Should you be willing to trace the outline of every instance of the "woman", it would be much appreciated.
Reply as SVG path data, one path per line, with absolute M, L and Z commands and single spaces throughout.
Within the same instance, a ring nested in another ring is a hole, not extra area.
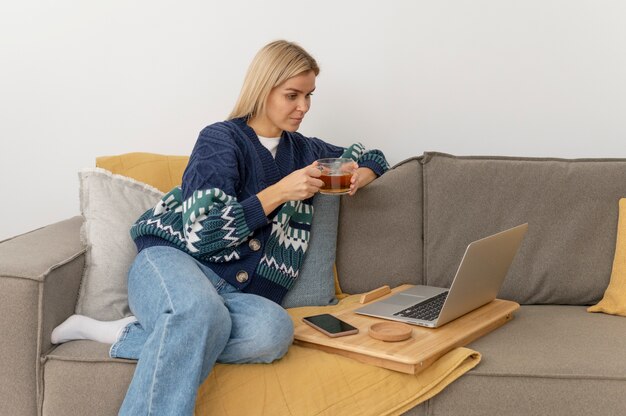
M 384 157 L 380 151 L 366 151 L 358 144 L 345 149 L 314 138 L 307 138 L 296 132 L 309 109 L 319 69 L 315 60 L 297 44 L 277 40 L 261 49 L 250 66 L 236 106 L 227 121 L 208 126 L 201 132 L 183 176 L 183 184 L 165 195 L 156 207 L 147 211 L 132 227 L 131 234 L 138 248 L 138 254 L 129 272 L 128 283 L 129 306 L 135 316 L 112 322 L 99 322 L 87 317 L 74 315 L 52 332 L 53 343 L 83 338 L 112 343 L 110 356 L 140 360 L 119 414 L 192 414 L 198 389 L 216 363 L 269 363 L 282 357 L 293 340 L 293 324 L 280 302 L 297 277 L 306 250 L 313 213 L 311 200 L 323 184 L 315 161 L 320 158 L 344 156 L 353 158 L 360 165 L 350 182 L 350 196 L 389 169 Z

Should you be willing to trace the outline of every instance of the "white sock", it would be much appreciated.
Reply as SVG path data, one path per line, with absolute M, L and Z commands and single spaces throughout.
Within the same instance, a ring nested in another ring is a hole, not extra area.
M 73 315 L 53 330 L 51 336 L 51 343 L 57 344 L 73 340 L 79 340 L 86 339 L 108 344 L 112 344 L 117 341 L 122 331 L 128 324 L 138 320 L 133 316 L 126 317 L 115 321 L 100 321 L 81 315 Z

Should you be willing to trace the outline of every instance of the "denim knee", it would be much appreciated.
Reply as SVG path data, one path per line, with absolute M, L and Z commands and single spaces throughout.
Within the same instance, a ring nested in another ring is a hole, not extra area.
M 219 298 L 212 297 L 208 298 L 195 294 L 190 296 L 184 305 L 179 305 L 173 313 L 178 317 L 187 325 L 193 328 L 197 331 L 198 335 L 203 334 L 207 335 L 214 331 L 224 332 L 227 338 L 230 333 L 231 325 L 230 315 L 227 308 Z
M 285 310 L 278 306 L 265 316 L 265 333 L 260 335 L 257 340 L 257 344 L 258 354 L 256 362 L 269 363 L 283 357 L 287 352 L 293 341 L 294 333 L 294 329 L 292 321 L 290 317 Z

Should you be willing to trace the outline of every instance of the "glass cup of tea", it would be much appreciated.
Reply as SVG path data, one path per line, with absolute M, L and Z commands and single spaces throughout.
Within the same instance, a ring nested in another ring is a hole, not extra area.
M 328 158 L 324 159 L 319 159 L 317 167 L 321 171 L 322 175 L 318 178 L 324 182 L 324 184 L 320 189 L 320 193 L 336 195 L 346 194 L 350 191 L 351 179 L 357 167 L 356 163 L 351 158 Z

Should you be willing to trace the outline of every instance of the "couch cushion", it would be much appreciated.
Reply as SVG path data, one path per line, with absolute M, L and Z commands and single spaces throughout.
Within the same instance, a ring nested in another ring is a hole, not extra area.
M 626 195 L 626 160 L 608 159 L 581 159 L 577 160 L 493 157 L 458 157 L 436 153 L 427 153 L 424 158 L 424 226 L 425 242 L 424 257 L 426 282 L 431 285 L 449 286 L 468 243 L 475 240 L 525 222 L 529 223 L 528 231 L 499 295 L 523 304 L 590 304 L 599 301 L 608 284 L 614 252 L 619 198 Z
M 412 158 L 400 163 L 363 189 L 359 190 L 354 197 L 346 196 L 341 197 L 337 254 L 336 261 L 341 289 L 347 293 L 359 293 L 368 291 L 386 284 L 395 287 L 403 283 L 422 284 L 422 182 L 420 158 Z
M 335 294 L 335 278 L 334 267 L 336 255 L 337 231 L 340 202 L 336 196 L 317 194 L 313 199 L 314 216 L 312 221 L 309 246 L 300 271 L 294 285 L 286 294 L 281 304 L 286 308 L 305 306 L 321 306 L 338 303 Z
M 468 346 L 482 353 L 483 359 L 479 365 L 429 402 L 430 415 L 485 415 L 485 409 L 498 409 L 498 414 L 515 415 L 544 414 L 549 415 L 596 414 L 621 414 L 626 407 L 626 350 L 626 318 L 587 313 L 584 307 L 555 305 L 530 305 L 521 307 L 512 321 Z
M 133 375 L 136 361 L 112 359 L 108 356 L 109 345 L 90 341 L 73 341 L 60 345 L 46 356 L 44 364 L 43 415 L 64 415 L 68 416 L 97 415 L 113 415 L 117 414 Z

